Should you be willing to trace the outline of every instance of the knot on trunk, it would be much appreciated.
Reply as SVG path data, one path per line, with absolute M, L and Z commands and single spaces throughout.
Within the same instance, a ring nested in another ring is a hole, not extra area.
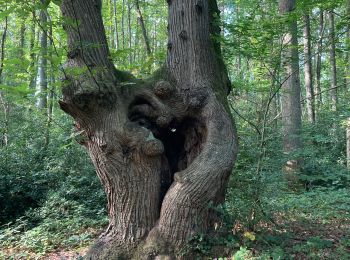
M 188 39 L 188 35 L 186 31 L 184 30 L 182 30 L 179 35 L 179 37 L 183 40 L 187 40 Z
M 154 139 L 146 142 L 142 145 L 142 150 L 146 155 L 150 157 L 154 157 L 159 155 L 163 153 L 164 151 L 164 147 L 161 141 L 157 140 L 158 139 Z
M 208 91 L 204 89 L 195 89 L 191 91 L 189 96 L 188 97 L 188 104 L 189 108 L 197 110 L 205 106 L 207 99 L 209 95 Z
M 195 5 L 196 12 L 199 14 L 202 13 L 203 5 L 203 4 L 202 0 L 198 0 L 196 4 Z
M 169 97 L 173 93 L 175 89 L 168 81 L 165 81 L 161 80 L 163 81 L 159 81 L 155 84 L 154 91 L 155 95 L 159 97 L 160 98 L 165 99 Z
M 74 59 L 80 56 L 81 56 L 81 50 L 79 48 L 75 48 L 75 49 L 69 51 L 67 54 L 68 59 Z

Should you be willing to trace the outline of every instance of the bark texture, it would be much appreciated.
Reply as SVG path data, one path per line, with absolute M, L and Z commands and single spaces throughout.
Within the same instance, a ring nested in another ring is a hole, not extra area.
M 312 63 L 311 42 L 310 23 L 310 18 L 308 13 L 307 12 L 304 16 L 304 55 L 305 62 L 304 69 L 305 82 L 306 98 L 306 106 L 307 110 L 308 120 L 310 123 L 314 123 L 315 121 L 314 94 L 313 82 Z
M 225 67 L 221 59 L 220 46 L 211 36 L 221 32 L 213 21 L 219 14 L 215 0 L 177 0 L 169 1 L 169 37 L 167 66 L 148 80 L 137 80 L 127 73 L 118 71 L 109 59 L 109 52 L 101 16 L 101 0 L 63 0 L 61 10 L 64 16 L 76 21 L 76 25 L 66 25 L 69 51 L 61 108 L 75 119 L 77 129 L 81 135 L 80 141 L 88 150 L 108 198 L 109 226 L 89 252 L 87 259 L 116 259 L 120 258 L 151 259 L 173 256 L 195 234 L 206 232 L 213 227 L 215 215 L 211 207 L 223 202 L 226 185 L 236 156 L 237 142 L 235 127 L 229 112 L 226 97 L 230 87 Z
M 286 154 L 289 154 L 296 151 L 302 147 L 300 135 L 301 129 L 301 116 L 300 93 L 299 65 L 298 50 L 297 27 L 297 20 L 289 18 L 288 22 L 288 29 L 283 39 L 284 45 L 286 46 L 283 55 L 283 61 L 285 73 L 285 80 L 282 87 L 282 118 L 284 142 L 284 150 Z M 295 0 L 280 0 L 279 5 L 280 13 L 283 15 L 287 15 L 295 9 Z M 287 170 L 292 172 L 298 168 L 298 160 L 288 160 L 286 168 Z

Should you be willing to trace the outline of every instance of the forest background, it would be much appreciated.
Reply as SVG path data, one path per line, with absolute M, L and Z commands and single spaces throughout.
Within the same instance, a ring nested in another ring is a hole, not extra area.
M 349 173 L 350 159 L 349 101 L 350 87 L 350 0 L 297 1 L 297 6 L 292 12 L 281 14 L 276 0 L 219 0 L 218 4 L 221 11 L 221 42 L 224 58 L 233 87 L 229 97 L 232 114 L 237 122 L 239 141 L 239 154 L 229 185 L 225 204 L 217 209 L 223 216 L 222 237 L 214 239 L 201 235 L 191 238 L 188 246 L 198 252 L 198 256 L 205 257 L 213 247 L 220 246 L 224 249 L 218 257 L 234 256 L 238 259 L 285 259 L 296 257 L 310 259 L 346 259 L 350 257 L 350 177 Z M 66 254 L 78 258 L 108 223 L 104 193 L 86 152 L 78 145 L 79 133 L 74 132 L 73 121 L 59 109 L 57 102 L 60 98 L 62 67 L 66 58 L 66 36 L 62 26 L 66 21 L 61 18 L 57 1 L 0 1 L 0 186 L 0 258 L 46 258 L 50 255 Z M 167 40 L 167 6 L 164 0 L 103 0 L 103 17 L 113 61 L 119 69 L 130 71 L 137 76 L 146 77 L 159 68 L 165 60 Z M 297 132 L 288 134 L 299 139 L 298 147 L 288 150 L 284 141 L 286 135 L 283 114 L 286 109 L 283 89 L 290 76 L 285 74 L 286 52 L 286 37 L 290 22 L 297 22 L 298 45 L 294 47 L 298 54 L 297 70 L 291 74 L 300 76 L 299 93 L 300 111 L 291 111 L 302 121 Z M 286 164 L 297 160 L 298 166 L 292 169 L 292 177 Z

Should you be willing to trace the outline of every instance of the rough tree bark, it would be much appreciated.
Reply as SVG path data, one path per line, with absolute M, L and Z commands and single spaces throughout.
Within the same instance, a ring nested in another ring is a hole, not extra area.
M 284 149 L 285 154 L 289 154 L 294 152 L 301 148 L 301 114 L 300 91 L 299 64 L 297 30 L 297 22 L 295 18 L 290 18 L 287 20 L 288 26 L 288 30 L 283 39 L 283 42 L 286 47 L 282 57 L 285 71 L 285 80 L 282 87 L 282 117 Z M 295 0 L 280 0 L 279 5 L 280 14 L 286 15 L 294 10 L 295 6 Z M 294 172 L 299 168 L 299 160 L 295 159 L 290 159 L 287 163 L 286 168 L 287 172 L 294 173 L 287 176 L 291 182 L 295 182 L 295 176 Z
M 101 16 L 101 0 L 63 0 L 61 9 L 63 16 L 76 20 L 76 25 L 66 25 L 69 51 L 63 90 L 63 98 L 60 102 L 61 108 L 75 119 L 77 128 L 81 135 L 80 141 L 88 150 L 108 198 L 109 226 L 89 252 L 87 259 L 117 259 L 118 257 L 142 259 L 153 259 L 159 256 L 173 256 L 186 242 L 192 236 L 211 229 L 216 218 L 211 206 L 217 205 L 223 201 L 227 182 L 235 160 L 237 148 L 235 127 L 229 112 L 226 96 L 230 87 L 225 67 L 222 61 L 219 44 L 213 41 L 211 34 L 221 33 L 212 20 L 219 15 L 216 0 L 169 0 L 169 36 L 167 66 L 148 80 L 137 80 L 127 73 L 118 71 L 109 59 L 109 52 Z
M 304 14 L 304 33 L 303 37 L 304 41 L 304 57 L 305 61 L 304 70 L 305 81 L 306 97 L 306 106 L 307 110 L 308 120 L 311 124 L 315 122 L 314 95 L 313 81 L 312 64 L 311 42 L 310 23 L 309 11 L 306 11 L 308 12 Z

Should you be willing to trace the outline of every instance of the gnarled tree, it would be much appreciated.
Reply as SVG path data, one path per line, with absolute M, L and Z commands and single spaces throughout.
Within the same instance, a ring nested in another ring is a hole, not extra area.
M 237 148 L 235 128 L 227 104 L 226 96 L 229 91 L 230 86 L 226 70 L 221 58 L 220 45 L 213 40 L 220 31 L 215 20 L 219 14 L 216 0 L 168 0 L 169 10 L 169 33 L 167 65 L 150 79 L 144 80 L 136 79 L 129 74 L 116 69 L 110 59 L 101 13 L 101 0 L 63 0 L 61 6 L 62 15 L 69 21 L 65 26 L 68 36 L 69 53 L 65 71 L 63 98 L 60 102 L 61 108 L 75 119 L 77 128 L 81 136 L 80 141 L 88 150 L 108 198 L 109 226 L 89 252 L 87 257 L 91 259 L 143 258 L 150 259 L 163 255 L 172 255 L 186 243 L 187 239 L 196 234 L 209 231 L 215 220 L 215 215 L 210 205 L 217 205 L 223 201 L 227 182 L 235 159 Z

